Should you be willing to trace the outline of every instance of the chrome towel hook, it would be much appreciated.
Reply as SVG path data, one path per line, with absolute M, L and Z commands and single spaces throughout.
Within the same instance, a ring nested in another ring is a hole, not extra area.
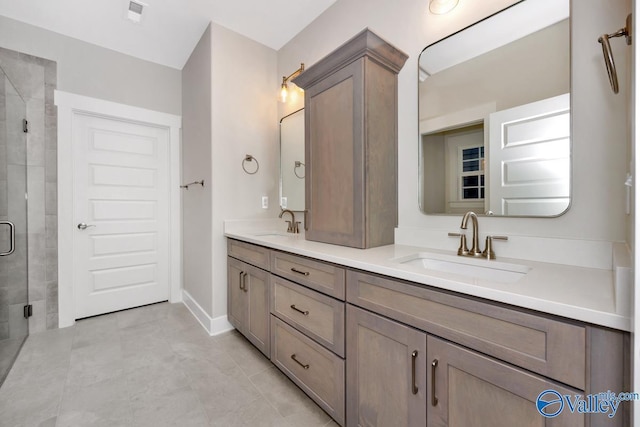
M 632 14 L 628 14 L 626 21 L 626 26 L 612 34 L 604 34 L 598 38 L 598 41 L 602 46 L 603 53 L 609 79 L 613 92 L 617 94 L 619 92 L 619 88 L 616 69 L 614 60 L 609 41 L 610 38 L 625 36 L 627 46 L 632 44 Z

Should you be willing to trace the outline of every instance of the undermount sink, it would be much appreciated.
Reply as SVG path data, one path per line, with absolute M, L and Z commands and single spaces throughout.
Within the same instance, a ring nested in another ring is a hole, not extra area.
M 478 279 L 504 283 L 515 283 L 527 274 L 530 269 L 528 266 L 516 264 L 477 258 L 467 258 L 443 254 L 421 252 L 398 258 L 392 259 L 392 261 L 403 265 L 417 267 L 422 269 L 453 274 Z

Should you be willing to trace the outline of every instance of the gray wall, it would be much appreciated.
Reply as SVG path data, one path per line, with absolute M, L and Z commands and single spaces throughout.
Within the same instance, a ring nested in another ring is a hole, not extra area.
M 277 98 L 278 90 L 275 51 L 212 22 L 183 69 L 183 154 L 182 177 L 187 182 L 204 179 L 205 187 L 194 186 L 183 192 L 183 242 L 184 288 L 202 308 L 211 319 L 222 324 L 226 318 L 226 240 L 223 233 L 223 222 L 227 219 L 276 218 L 278 210 L 278 179 Z M 257 174 L 249 175 L 242 170 L 242 161 L 247 153 L 255 156 L 260 166 Z M 270 196 L 270 209 L 261 209 L 261 196 Z
M 212 313 L 212 271 L 211 267 L 212 251 L 211 233 L 212 227 L 212 173 L 211 140 L 212 136 L 211 61 L 211 27 L 209 26 L 189 58 L 182 71 L 182 108 L 183 112 L 182 179 L 183 183 L 205 180 L 205 187 L 191 186 L 189 190 L 182 192 L 183 220 L 183 287 L 200 305 L 208 313 Z
M 1 16 L 0 17 L 0 47 L 6 48 L 55 61 L 58 65 L 58 89 L 77 94 L 173 114 L 181 115 L 181 71 L 139 59 Z

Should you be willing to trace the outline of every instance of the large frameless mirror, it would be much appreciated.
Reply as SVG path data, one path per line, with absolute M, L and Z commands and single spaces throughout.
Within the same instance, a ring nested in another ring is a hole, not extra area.
M 282 118 L 280 122 L 280 145 L 281 149 L 280 168 L 281 177 L 280 196 L 280 206 L 294 211 L 303 211 L 305 207 L 305 151 L 304 128 L 304 108 Z
M 570 31 L 570 0 L 523 0 L 506 9 L 425 48 L 419 59 L 420 208 L 426 214 L 459 214 L 470 210 L 480 214 L 506 216 L 557 216 L 569 209 L 571 192 Z

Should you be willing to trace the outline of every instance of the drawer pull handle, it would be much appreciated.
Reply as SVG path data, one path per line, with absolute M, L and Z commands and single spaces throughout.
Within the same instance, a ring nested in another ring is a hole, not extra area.
M 293 304 L 289 307 L 292 309 L 306 316 L 310 315 L 309 314 L 309 311 L 305 310 L 302 310 L 298 308 Z
M 432 362 L 431 366 L 432 382 L 431 387 L 432 397 L 431 402 L 432 406 L 437 406 L 438 402 L 438 399 L 436 395 L 436 369 L 438 365 L 438 361 L 439 360 L 435 359 Z
M 244 291 L 244 281 L 243 279 L 244 271 L 240 271 L 239 276 L 239 288 Z
M 292 267 L 291 270 L 292 272 L 306 276 L 309 276 L 310 273 L 308 272 L 302 271 Z
M 412 394 L 415 394 L 414 395 L 418 393 L 418 388 L 416 384 L 416 363 L 418 352 L 417 350 L 414 350 L 411 355 L 412 359 Z
M 292 354 L 291 357 L 292 361 L 293 360 L 304 369 L 306 370 L 309 369 L 310 365 L 308 364 L 304 364 L 302 363 L 297 359 L 295 354 Z

